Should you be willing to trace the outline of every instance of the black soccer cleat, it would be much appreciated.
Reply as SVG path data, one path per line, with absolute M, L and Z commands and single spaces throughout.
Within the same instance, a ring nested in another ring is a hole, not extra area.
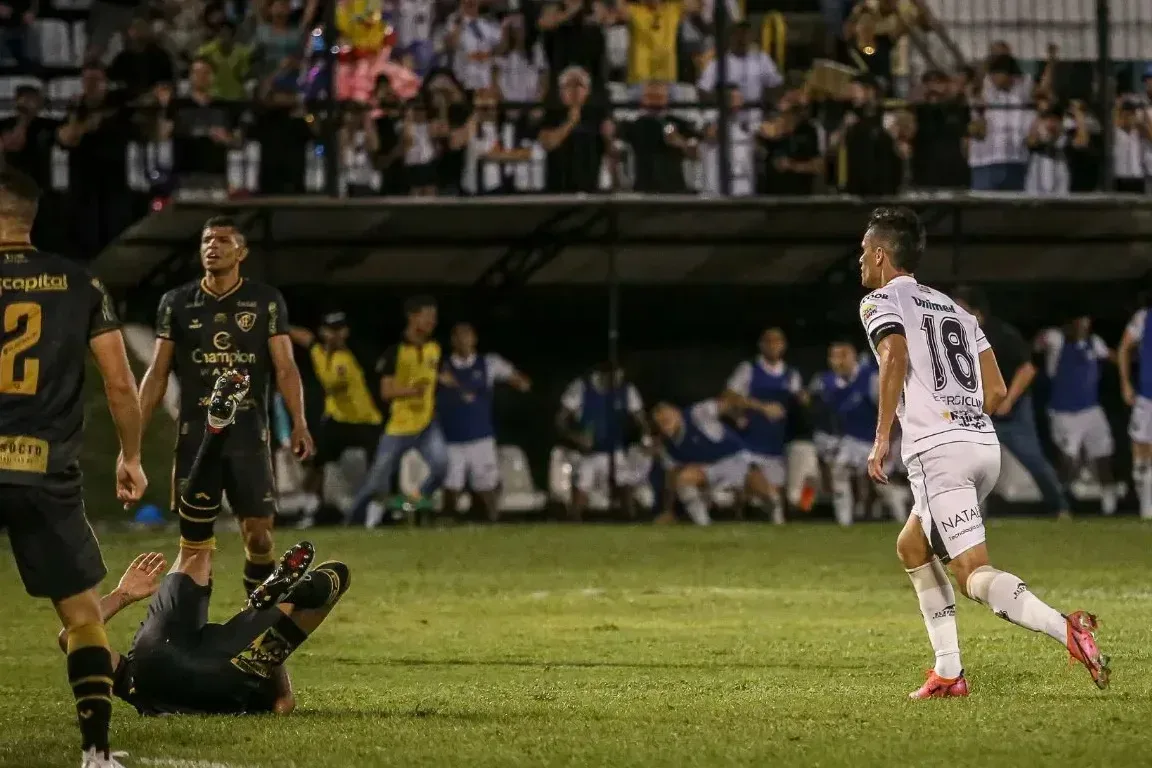
M 209 430 L 220 431 L 233 423 L 238 406 L 246 397 L 250 388 L 250 376 L 246 373 L 233 369 L 223 372 L 215 383 L 209 401 L 207 419 Z
M 248 606 L 256 610 L 265 610 L 285 601 L 308 571 L 315 556 L 314 546 L 309 541 L 302 541 L 292 546 L 280 559 L 271 575 L 249 593 Z

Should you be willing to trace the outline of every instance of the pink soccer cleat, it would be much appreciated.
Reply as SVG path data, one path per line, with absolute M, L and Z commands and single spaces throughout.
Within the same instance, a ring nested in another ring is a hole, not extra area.
M 966 680 L 962 672 L 957 678 L 951 679 L 943 678 L 936 674 L 934 670 L 928 670 L 926 683 L 917 690 L 909 694 L 909 698 L 915 700 L 934 698 L 967 697 L 969 692 Z
M 1072 660 L 1080 662 L 1087 668 L 1096 686 L 1101 689 L 1107 688 L 1110 678 L 1109 657 L 1101 653 L 1096 643 L 1095 638 L 1098 622 L 1096 616 L 1085 611 L 1078 611 L 1066 616 L 1067 626 L 1067 646 Z

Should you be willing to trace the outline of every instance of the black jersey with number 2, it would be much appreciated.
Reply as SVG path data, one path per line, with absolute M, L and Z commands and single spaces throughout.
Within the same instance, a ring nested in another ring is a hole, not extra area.
M 268 390 L 273 376 L 273 365 L 268 344 L 270 338 L 288 333 L 288 317 L 286 305 L 280 290 L 263 283 L 242 279 L 230 292 L 218 296 L 209 291 L 202 280 L 186 284 L 165 294 L 159 305 L 156 330 L 157 336 L 174 342 L 174 369 L 180 388 L 180 419 L 182 433 L 185 425 L 202 421 L 214 382 L 224 370 L 232 368 L 247 372 L 251 378 L 250 395 L 241 405 L 233 431 L 249 445 L 253 439 L 267 443 Z
M 120 329 L 112 301 L 103 285 L 79 266 L 62 257 L 25 248 L 0 250 L 0 484 L 40 485 L 53 480 L 78 478 L 84 416 L 83 387 L 90 338 Z

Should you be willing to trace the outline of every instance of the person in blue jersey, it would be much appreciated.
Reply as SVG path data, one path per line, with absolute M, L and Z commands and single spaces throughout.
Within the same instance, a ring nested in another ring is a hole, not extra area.
M 1099 336 L 1092 333 L 1090 317 L 1080 316 L 1072 319 L 1065 327 L 1048 329 L 1041 333 L 1036 340 L 1036 349 L 1043 354 L 1046 372 L 1050 382 L 1048 410 L 1052 440 L 1063 457 L 1062 467 L 1066 485 L 1070 485 L 1078 476 L 1083 462 L 1091 463 L 1101 487 L 1101 512 L 1108 516 L 1115 512 L 1117 501 L 1112 464 L 1114 444 L 1111 428 L 1099 400 L 1099 384 L 1102 364 L 1113 358 L 1113 353 Z
M 581 455 L 575 468 L 572 498 L 568 511 L 569 519 L 580 520 L 588 506 L 590 492 L 610 487 L 610 468 L 614 462 L 615 484 L 619 494 L 616 500 L 629 520 L 635 517 L 634 489 L 646 480 L 645 474 L 632 467 L 625 452 L 630 436 L 639 435 L 643 444 L 650 446 L 651 442 L 642 399 L 636 387 L 627 381 L 623 369 L 606 361 L 587 374 L 571 382 L 561 396 L 561 409 L 557 416 L 557 427 L 561 437 L 579 450 Z
M 1152 319 L 1152 314 L 1146 307 L 1140 309 L 1133 315 L 1124 332 L 1117 353 L 1122 393 L 1125 401 L 1132 409 L 1128 430 L 1132 445 L 1132 476 L 1139 503 L 1140 518 L 1152 521 L 1152 328 L 1148 327 Z M 1132 363 L 1134 356 L 1139 362 L 1135 387 L 1131 378 Z
M 838 340 L 830 344 L 828 352 L 828 370 L 817 374 L 810 387 L 818 428 L 814 435 L 822 461 L 827 464 L 836 521 L 842 525 L 850 525 L 854 518 L 863 518 L 875 496 L 867 472 L 867 461 L 876 429 L 878 388 L 878 373 L 874 367 L 860 363 L 855 346 L 850 341 Z
M 477 333 L 469 322 L 455 324 L 451 336 L 451 353 L 443 368 L 457 383 L 457 387 L 440 389 L 437 396 L 437 414 L 447 444 L 448 466 L 443 486 L 443 512 L 457 514 L 460 495 L 467 485 L 477 499 L 488 520 L 498 521 L 497 491 L 500 481 L 493 415 L 494 384 L 504 381 L 519 392 L 528 392 L 531 386 L 530 380 L 505 359 L 495 353 L 477 354 Z
M 723 418 L 732 416 L 748 405 L 738 397 L 724 397 L 717 399 L 705 400 L 683 409 L 666 402 L 658 403 L 653 410 L 652 417 L 661 442 L 661 453 L 666 472 L 665 477 L 664 509 L 656 522 L 675 522 L 674 503 L 679 498 L 691 520 L 698 525 L 709 525 L 711 521 L 706 492 L 720 490 L 740 490 L 747 495 L 766 500 L 776 491 L 755 462 L 744 441 L 735 430 L 725 424 Z
M 741 436 L 746 443 L 756 465 L 773 489 L 769 502 L 774 523 L 782 523 L 784 519 L 781 491 L 786 482 L 785 450 L 789 410 L 805 398 L 800 373 L 783 360 L 787 350 L 787 339 L 782 329 L 772 326 L 763 332 L 759 341 L 759 355 L 754 359 L 739 363 L 726 383 L 725 395 L 738 395 L 747 408 L 734 416 Z

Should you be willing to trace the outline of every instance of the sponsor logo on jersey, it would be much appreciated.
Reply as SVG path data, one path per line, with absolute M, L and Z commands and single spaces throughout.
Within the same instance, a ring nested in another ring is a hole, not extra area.
M 861 307 L 861 316 L 863 321 L 867 321 L 878 312 L 878 307 L 874 304 L 866 304 Z
M 226 313 L 215 313 L 213 320 L 214 323 L 218 324 L 227 322 L 227 317 Z
M 235 316 L 235 320 L 237 325 L 242 331 L 247 332 L 251 330 L 254 326 L 258 315 L 254 312 L 247 311 L 238 313 Z
M 935 401 L 944 405 L 953 407 L 960 406 L 971 408 L 982 411 L 984 405 L 982 400 L 974 396 L 962 394 L 954 395 L 947 395 L 937 394 L 933 396 Z
M 949 536 L 950 540 L 962 533 L 966 532 L 976 525 L 982 523 L 982 515 L 978 506 L 970 509 L 960 512 L 941 522 L 941 531 L 946 534 L 966 526 L 963 530 L 959 530 L 956 534 Z
M 49 456 L 49 445 L 45 440 L 28 436 L 0 436 L 0 470 L 43 474 L 47 473 Z
M 190 323 L 188 327 L 189 330 L 197 330 L 202 328 L 202 323 L 198 318 L 194 318 Z
M 239 307 L 246 308 L 256 308 L 259 304 L 255 301 L 239 301 L 235 304 Z
M 945 420 L 958 427 L 976 430 L 983 430 L 987 423 L 984 413 L 974 413 L 967 411 L 943 411 L 941 414 Z
M 212 365 L 233 366 L 239 364 L 252 364 L 256 362 L 256 353 L 233 350 L 233 340 L 231 334 L 226 331 L 220 331 L 214 334 L 212 341 L 217 352 L 205 351 L 198 348 L 192 351 L 193 362 L 199 365 Z
M 948 304 L 942 304 L 926 300 L 913 296 L 912 298 L 915 304 L 921 308 L 939 312 L 952 313 L 956 312 L 955 306 Z
M 22 277 L 0 278 L 0 294 L 7 291 L 22 292 L 60 292 L 68 290 L 68 282 L 67 275 L 61 274 L 50 274 L 44 273 L 36 276 Z
M 864 301 L 889 300 L 889 296 L 883 292 L 878 291 L 867 294 Z

